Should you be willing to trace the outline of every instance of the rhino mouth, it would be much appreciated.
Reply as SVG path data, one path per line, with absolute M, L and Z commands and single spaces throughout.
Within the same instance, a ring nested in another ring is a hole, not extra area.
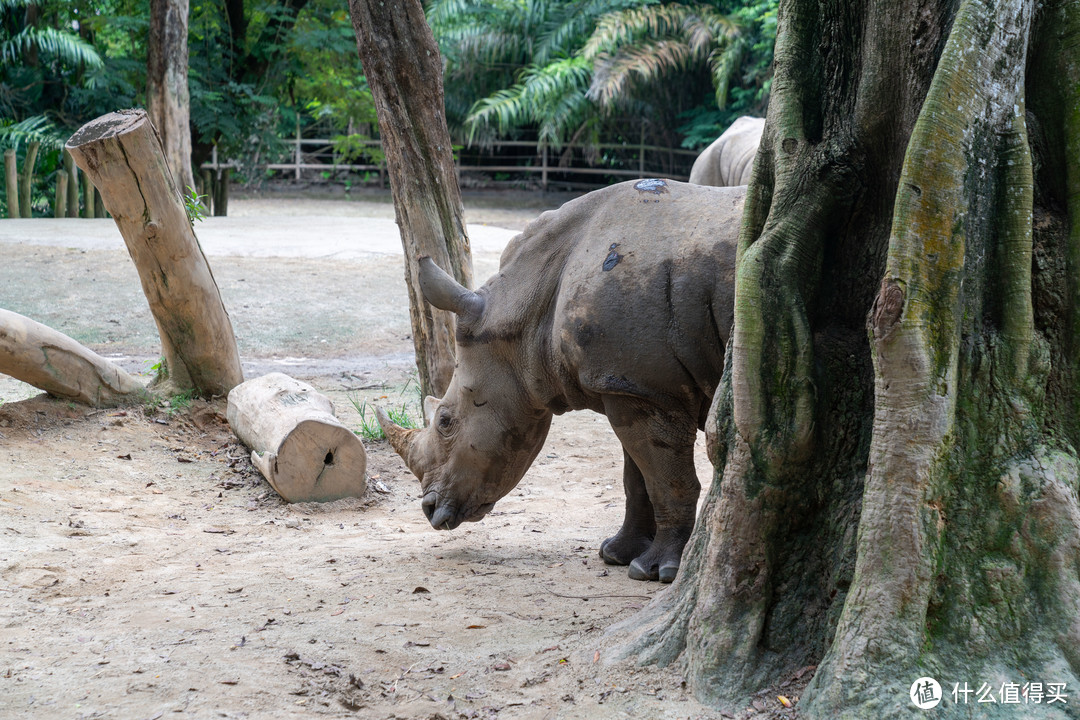
M 464 522 L 475 522 L 480 520 L 494 507 L 494 503 L 485 503 L 470 507 L 458 507 L 434 491 L 430 491 L 424 495 L 422 502 L 422 508 L 432 527 L 438 530 L 453 530 Z

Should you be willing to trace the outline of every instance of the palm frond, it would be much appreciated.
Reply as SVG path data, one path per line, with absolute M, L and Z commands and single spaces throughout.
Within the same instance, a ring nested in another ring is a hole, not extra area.
M 573 116 L 572 110 L 584 108 L 587 104 L 584 91 L 588 86 L 591 69 L 590 64 L 581 57 L 565 58 L 544 66 L 531 66 L 522 72 L 517 83 L 509 89 L 497 92 L 479 101 L 473 106 L 466 121 L 472 141 L 481 127 L 494 127 L 501 135 L 516 127 L 534 124 L 539 127 L 542 140 L 558 145 L 566 135 L 566 119 Z
M 744 42 L 739 41 L 731 43 L 728 47 L 715 49 L 709 56 L 709 65 L 714 84 L 717 107 L 722 110 L 726 108 L 728 92 L 732 81 L 739 67 L 746 48 Z
M 10 63 L 14 63 L 29 50 L 36 48 L 40 54 L 53 57 L 63 62 L 75 65 L 82 64 L 89 68 L 98 68 L 103 65 L 103 61 L 93 46 L 78 36 L 49 27 L 27 27 L 7 40 L 0 43 L 0 60 Z
M 624 48 L 614 56 L 604 56 L 597 60 L 592 82 L 587 96 L 604 107 L 609 107 L 627 92 L 631 79 L 635 78 L 646 83 L 654 81 L 665 73 L 686 69 L 697 55 L 687 43 L 677 40 L 662 40 L 655 42 L 639 44 Z
M 9 125 L 0 126 L 0 147 L 9 147 L 17 150 L 21 143 L 40 142 L 45 149 L 52 150 L 61 150 L 70 131 L 66 131 L 57 126 L 51 119 L 44 115 L 37 115 Z
M 591 34 L 599 19 L 606 15 L 645 5 L 653 5 L 660 0 L 588 0 L 580 0 L 572 3 L 557 3 L 537 40 L 534 61 L 538 63 L 545 63 L 570 48 L 579 46 L 582 38 L 587 38 Z

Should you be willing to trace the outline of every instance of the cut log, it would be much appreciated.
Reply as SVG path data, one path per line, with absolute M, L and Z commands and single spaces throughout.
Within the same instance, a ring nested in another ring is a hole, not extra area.
M 273 373 L 244 382 L 232 389 L 228 396 L 227 419 L 237 437 L 252 450 L 251 461 L 283 499 L 289 502 L 327 501 L 362 496 L 366 491 L 366 452 L 360 439 L 334 416 L 332 402 L 309 385 L 280 373 Z
M 158 327 L 171 391 L 193 389 L 202 395 L 223 395 L 244 380 L 233 329 L 211 271 L 192 228 L 156 134 L 144 111 L 130 110 L 105 115 L 84 125 L 67 143 L 67 149 L 102 196 L 106 209 L 112 214 L 139 273 L 142 286 Z
M 56 174 L 55 185 L 54 218 L 62 218 L 66 217 L 68 175 L 64 171 L 60 171 Z
M 19 314 L 0 309 L 0 372 L 45 391 L 54 396 L 75 401 L 96 407 L 106 407 L 141 402 L 146 396 L 146 391 L 140 382 L 125 371 L 66 335 Z

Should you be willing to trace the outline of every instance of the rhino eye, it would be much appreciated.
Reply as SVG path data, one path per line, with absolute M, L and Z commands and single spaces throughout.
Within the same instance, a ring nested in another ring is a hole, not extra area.
M 444 412 L 439 415 L 437 422 L 438 429 L 443 432 L 449 430 L 453 423 L 453 418 L 449 414 Z

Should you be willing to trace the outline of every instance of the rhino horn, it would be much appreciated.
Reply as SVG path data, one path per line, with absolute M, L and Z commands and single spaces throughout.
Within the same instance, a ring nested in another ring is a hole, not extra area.
M 421 291 L 426 301 L 437 308 L 453 312 L 464 322 L 468 323 L 479 318 L 484 308 L 484 301 L 481 296 L 463 286 L 441 268 L 428 256 L 422 256 L 418 259 L 419 267 L 418 272 Z
M 403 428 L 392 421 L 383 409 L 376 407 L 376 416 L 385 436 L 396 453 L 401 457 L 412 472 L 419 477 L 423 476 L 416 458 L 416 452 L 415 443 L 417 430 Z

